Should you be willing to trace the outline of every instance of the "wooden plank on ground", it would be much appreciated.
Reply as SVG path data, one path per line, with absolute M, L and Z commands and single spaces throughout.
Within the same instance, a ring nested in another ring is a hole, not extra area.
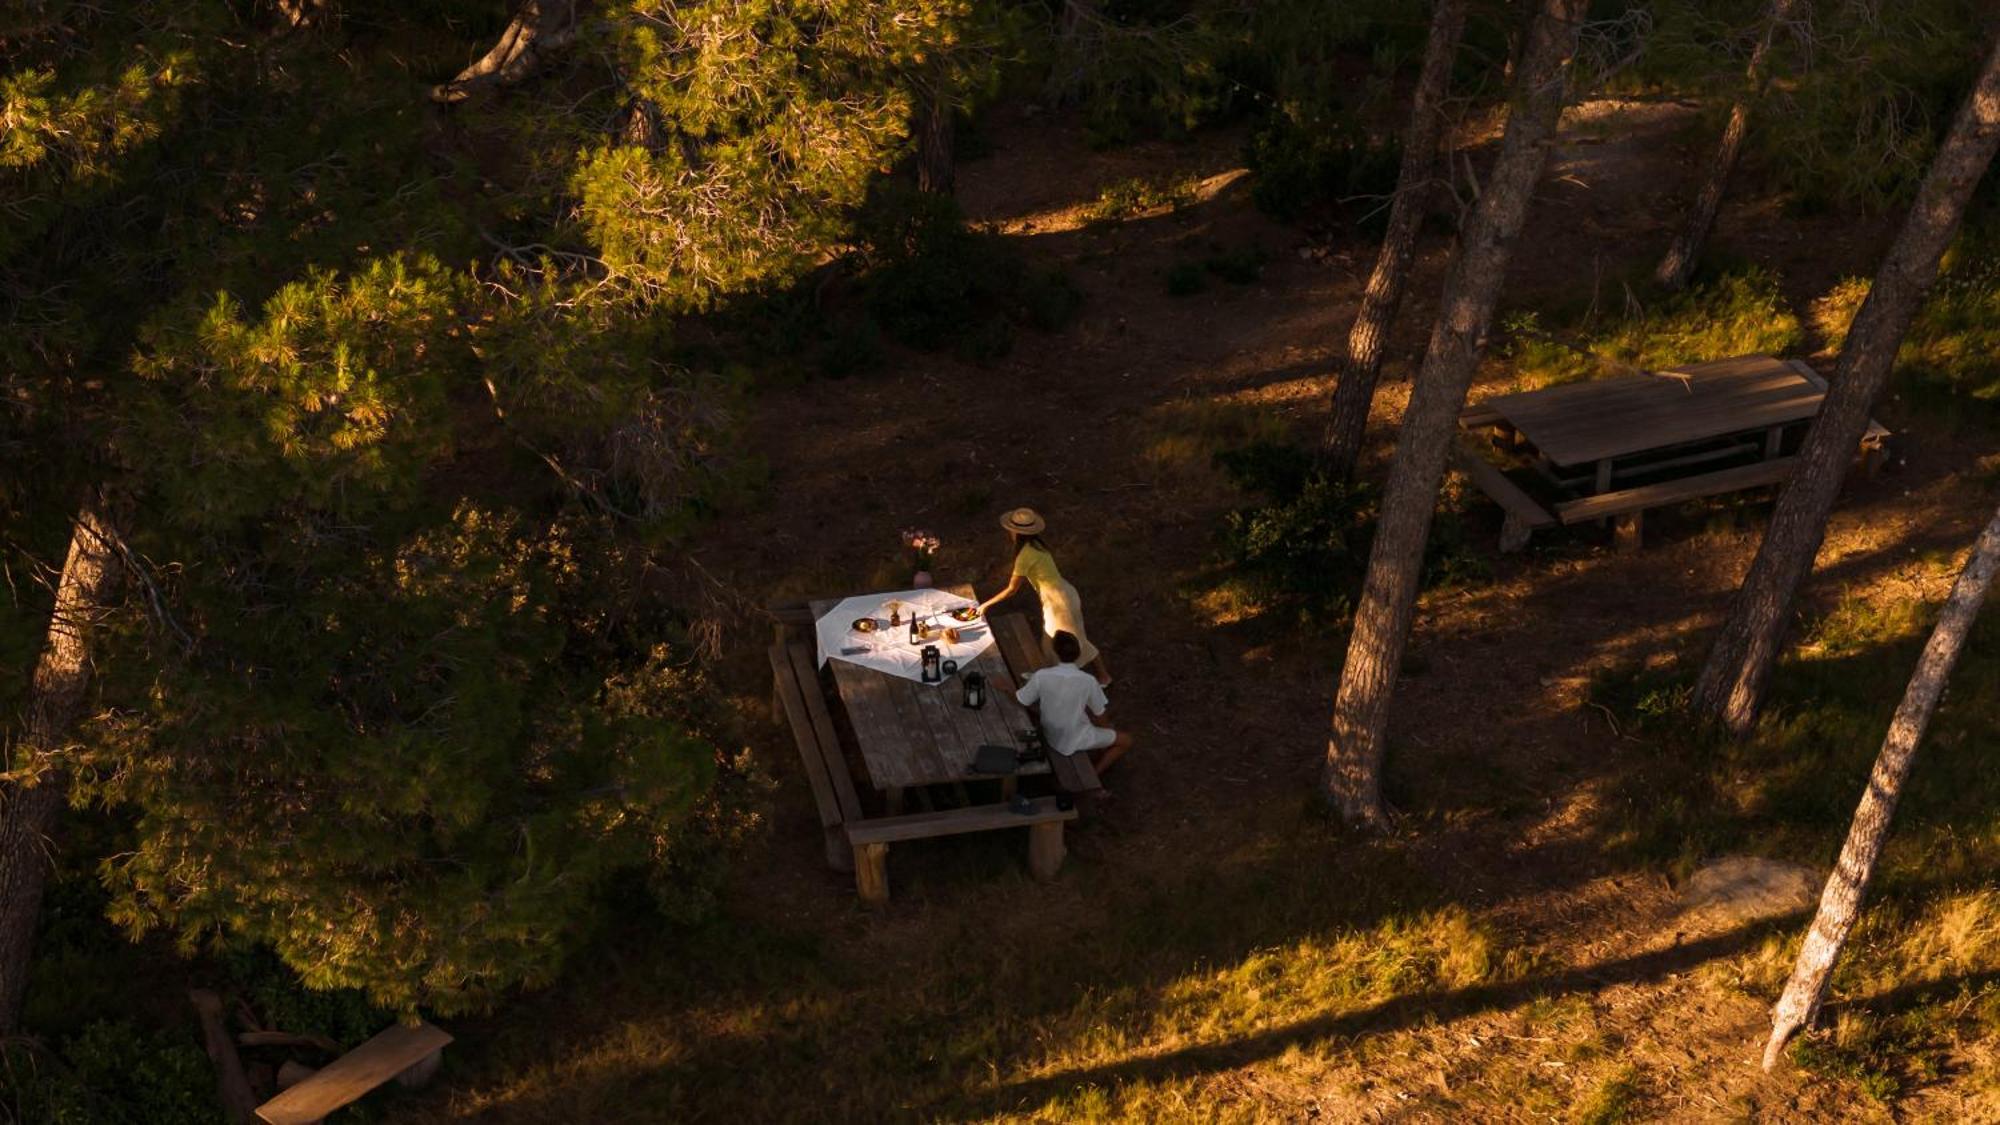
M 1054 797 L 1043 797 L 1032 800 L 1032 813 L 1016 813 L 1006 806 L 994 804 L 873 819 L 849 826 L 847 835 L 854 845 L 877 844 L 1028 826 L 1076 819 L 1076 809 L 1057 809 Z
M 448 1045 L 454 1037 L 436 1026 L 422 1021 L 414 1026 L 396 1025 L 375 1036 L 257 1108 L 258 1116 L 271 1125 L 308 1125 L 353 1102 Z
M 1627 513 L 1637 512 L 1697 498 L 1779 483 L 1788 478 L 1795 469 L 1798 457 L 1791 456 L 1635 488 L 1610 492 L 1556 505 L 1554 512 L 1563 524 L 1570 525 Z

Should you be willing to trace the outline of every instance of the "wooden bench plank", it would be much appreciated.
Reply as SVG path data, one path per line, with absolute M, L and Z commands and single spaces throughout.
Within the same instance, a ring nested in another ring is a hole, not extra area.
M 1456 465 L 1486 494 L 1510 514 L 1518 517 L 1530 528 L 1551 527 L 1557 522 L 1552 515 L 1495 466 L 1462 445 L 1454 445 Z
M 1026 677 L 1049 663 L 1027 619 L 1019 614 L 1008 614 L 988 620 L 996 641 L 1015 681 L 1015 690 Z M 1065 754 L 1050 750 L 1048 756 L 1050 769 L 1064 790 L 1075 793 L 1096 793 L 1104 788 L 1087 754 Z
M 818 744 L 818 735 L 805 703 L 796 671 L 793 667 L 787 646 L 774 645 L 768 651 L 777 692 L 815 797 L 822 825 L 826 827 L 838 826 L 845 820 L 844 811 L 836 794 Z
M 881 844 L 1074 820 L 1078 816 L 1075 809 L 1058 809 L 1053 796 L 1033 799 L 1034 813 L 1014 813 L 1007 805 L 992 804 L 871 819 L 847 826 L 848 840 L 855 845 Z
M 1468 405 L 1462 409 L 1457 422 L 1461 428 L 1472 430 L 1494 427 L 1505 424 L 1505 418 L 1500 411 L 1485 403 Z
M 1555 513 L 1563 524 L 1568 525 L 1650 509 L 1702 497 L 1779 483 L 1788 478 L 1795 469 L 1797 457 L 1791 456 L 1640 487 L 1609 492 L 1555 505 Z
M 791 666 L 794 670 L 807 714 L 820 749 L 841 817 L 845 821 L 859 820 L 863 814 L 859 799 L 827 705 L 818 675 L 814 644 L 794 643 L 787 647 Z
M 432 1024 L 423 1021 L 414 1026 L 396 1025 L 375 1036 L 259 1107 L 256 1114 L 270 1125 L 309 1125 L 354 1101 L 437 1052 L 453 1041 L 453 1036 Z

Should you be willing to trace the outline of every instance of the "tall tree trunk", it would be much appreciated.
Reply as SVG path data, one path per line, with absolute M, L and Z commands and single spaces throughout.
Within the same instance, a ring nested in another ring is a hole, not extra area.
M 1405 414 L 1334 709 L 1322 783 L 1329 798 L 1349 824 L 1379 828 L 1387 821 L 1380 796 L 1384 737 L 1392 691 L 1411 622 L 1427 537 L 1449 448 L 1513 248 L 1556 133 L 1567 90 L 1566 69 L 1578 37 L 1587 0 L 1542 0 L 1525 48 L 1498 160 L 1468 221 L 1440 302 L 1439 314 Z
M 514 16 L 491 49 L 449 81 L 432 88 L 431 99 L 444 104 L 456 104 L 493 89 L 517 83 L 535 71 L 549 56 L 573 40 L 578 29 L 576 0 L 522 0 Z
M 1339 370 L 1322 451 L 1328 470 L 1340 478 L 1351 476 L 1360 453 L 1388 335 L 1404 296 L 1422 218 L 1427 186 L 1434 172 L 1443 119 L 1441 108 L 1465 19 L 1465 0 L 1437 0 L 1424 58 L 1403 143 L 1401 165 L 1383 242 L 1349 335 L 1347 357 Z
M 1728 617 L 1695 684 L 1694 708 L 1740 736 L 1752 727 L 1782 641 L 1788 612 L 1822 542 L 1827 519 L 1868 422 L 1868 413 L 1888 380 L 1897 351 L 1931 284 L 1973 191 L 2000 146 L 2000 41 L 1996 41 L 1976 84 L 1957 115 L 1920 188 L 1917 199 L 1882 264 L 1848 334 L 1829 393 L 1800 450 L 1797 469 L 1781 493 L 1756 558 L 1730 606 Z
M 1712 226 L 1747 132 L 1751 103 L 1763 90 L 1765 57 L 1779 27 L 1790 21 L 1800 0 L 1774 0 L 1762 33 L 1749 58 L 1743 90 L 1734 101 L 1719 144 L 1688 213 L 1657 268 L 1655 279 L 1670 292 L 1680 290 L 1687 284 Z
M 2000 566 L 2000 510 L 1996 512 L 1974 547 L 1952 590 L 1897 709 L 1855 813 L 1837 863 L 1824 888 L 1821 902 L 1788 984 L 1774 1011 L 1773 1027 L 1763 1058 L 1764 1069 L 1771 1070 L 1791 1036 L 1811 1024 L 1822 1002 L 1836 961 L 1854 926 L 1919 745 Z
M 59 584 L 44 649 L 34 672 L 31 695 L 21 735 L 8 766 L 17 772 L 64 745 L 81 703 L 91 670 L 91 630 L 119 575 L 113 543 L 97 509 L 86 505 L 77 516 Z M 28 974 L 29 956 L 50 864 L 48 836 L 65 801 L 65 773 L 53 767 L 26 781 L 0 783 L 0 1035 L 16 1032 Z
M 933 73 L 919 124 L 917 174 L 919 191 L 952 196 L 955 189 L 954 147 L 955 133 L 955 107 L 946 77 Z

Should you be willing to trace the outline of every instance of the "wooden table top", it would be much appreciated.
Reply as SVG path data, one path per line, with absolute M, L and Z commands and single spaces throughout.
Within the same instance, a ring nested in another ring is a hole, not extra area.
M 1818 413 L 1826 391 L 1824 380 L 1806 364 L 1763 356 L 1747 356 L 1684 367 L 1654 374 L 1633 374 L 1501 396 L 1486 402 L 1554 464 L 1567 467 L 1811 419 Z
M 969 770 L 978 746 L 985 744 L 1022 748 L 1016 732 L 1032 727 L 1032 719 L 1007 690 L 1014 682 L 996 641 L 960 671 L 979 670 L 987 677 L 986 707 L 975 711 L 962 706 L 962 688 L 956 676 L 940 685 L 921 683 L 836 658 L 827 661 L 873 784 L 880 790 L 967 780 L 989 780 L 993 777 Z M 812 600 L 810 607 L 816 621 L 843 599 Z M 1049 772 L 1046 761 L 1023 764 L 1022 775 Z M 970 587 L 951 589 L 970 597 Z

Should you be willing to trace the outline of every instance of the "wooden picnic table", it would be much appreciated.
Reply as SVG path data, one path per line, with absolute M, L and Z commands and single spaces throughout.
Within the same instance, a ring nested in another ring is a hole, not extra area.
M 976 710 L 962 706 L 961 683 L 924 684 L 837 658 L 828 661 L 838 695 L 846 712 L 871 782 L 886 795 L 891 812 L 899 811 L 904 791 L 917 786 L 995 780 L 992 776 L 973 772 L 970 767 L 979 745 L 988 744 L 1022 750 L 1019 732 L 1033 728 L 1033 720 L 1012 696 L 1014 683 L 997 639 L 959 672 L 977 670 L 987 679 L 986 706 Z M 822 599 L 809 602 L 815 620 L 829 611 L 842 599 Z M 1045 761 L 1022 763 L 1018 775 L 1046 774 L 1051 768 Z M 970 586 L 950 587 L 950 591 L 970 597 Z M 1012 778 L 1001 778 L 1004 790 L 1012 792 Z M 993 621 L 984 621 L 979 627 L 994 628 Z
M 1459 423 L 1465 430 L 1497 429 L 1511 446 L 1531 455 L 1534 472 L 1570 499 L 1543 506 L 1470 447 L 1461 449 L 1457 464 L 1507 512 L 1501 549 L 1519 549 L 1536 527 L 1616 519 L 1620 547 L 1637 547 L 1644 510 L 1701 497 L 1782 483 L 1793 470 L 1802 433 L 1819 412 L 1828 389 L 1823 377 L 1803 362 L 1753 354 L 1652 373 L 1638 373 L 1500 396 L 1465 409 Z M 1873 470 L 1889 431 L 1872 421 L 1862 449 L 1866 469 Z
M 1593 465 L 1663 449 L 1738 434 L 1771 432 L 1772 428 L 1810 421 L 1818 413 L 1827 385 L 1808 366 L 1764 356 L 1745 356 L 1655 373 L 1638 373 L 1500 396 L 1484 403 L 1557 467 Z

